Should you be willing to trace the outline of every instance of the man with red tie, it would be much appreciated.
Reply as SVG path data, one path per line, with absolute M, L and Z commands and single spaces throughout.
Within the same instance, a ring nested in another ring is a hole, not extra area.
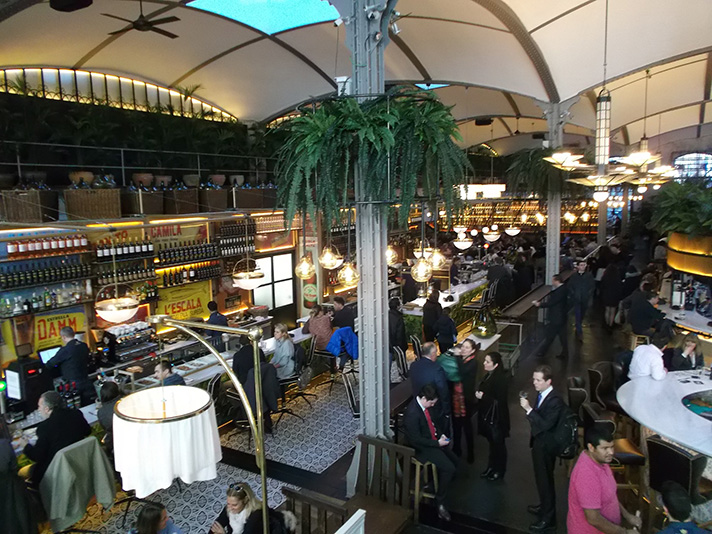
M 431 409 L 438 401 L 437 389 L 431 384 L 426 384 L 421 389 L 419 395 L 409 404 L 404 417 L 404 427 L 406 437 L 409 443 L 415 450 L 415 458 L 422 462 L 431 462 L 436 466 L 438 475 L 438 490 L 435 498 L 438 506 L 438 516 L 445 521 L 450 521 L 450 515 L 444 506 L 444 498 L 449 484 L 455 473 L 458 459 L 448 448 L 450 440 L 442 431 L 443 425 L 432 412 Z

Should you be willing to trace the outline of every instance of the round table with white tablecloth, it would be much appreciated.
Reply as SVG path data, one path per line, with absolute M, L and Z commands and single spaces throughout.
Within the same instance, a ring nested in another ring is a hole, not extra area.
M 165 386 L 148 389 L 134 393 L 122 399 L 116 404 L 113 422 L 114 452 L 116 469 L 121 473 L 124 490 L 135 490 L 137 498 L 144 497 L 160 489 L 169 487 L 177 477 L 189 484 L 193 482 L 213 479 L 217 477 L 216 465 L 222 457 L 214 407 L 208 393 L 202 389 L 186 386 Z
M 712 390 L 712 382 L 709 378 L 709 370 L 669 372 L 663 380 L 657 381 L 649 377 L 636 378 L 621 386 L 617 393 L 618 402 L 628 415 L 642 425 L 683 446 L 708 456 L 712 456 L 712 421 L 701 416 L 686 407 L 683 403 L 684 398 L 694 393 Z

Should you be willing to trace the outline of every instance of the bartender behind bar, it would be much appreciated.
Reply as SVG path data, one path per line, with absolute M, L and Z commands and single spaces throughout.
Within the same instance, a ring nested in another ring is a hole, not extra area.
M 89 350 L 86 344 L 75 339 L 75 333 L 73 329 L 67 326 L 60 329 L 60 336 L 64 346 L 46 363 L 46 367 L 59 367 L 63 379 L 70 384 L 76 383 L 77 391 L 80 393 L 82 406 L 92 403 L 94 400 L 95 394 L 93 386 L 88 377 L 88 370 Z
M 218 312 L 218 304 L 214 301 L 210 301 L 207 306 L 209 311 L 211 312 L 209 317 L 206 321 L 207 324 L 218 326 L 222 326 L 227 327 L 229 322 L 225 316 Z M 208 330 L 205 334 L 209 337 L 219 337 L 222 333 L 214 330 Z

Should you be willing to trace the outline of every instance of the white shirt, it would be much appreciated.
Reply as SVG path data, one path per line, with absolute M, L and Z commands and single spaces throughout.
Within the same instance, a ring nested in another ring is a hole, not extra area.
M 230 526 L 232 529 L 233 534 L 242 534 L 247 518 L 247 512 L 245 508 L 240 512 L 235 514 L 228 512 L 228 515 Z
M 663 351 L 654 345 L 649 345 L 641 345 L 634 350 L 628 374 L 629 379 L 633 379 L 647 376 L 651 376 L 655 380 L 664 380 L 666 373 L 662 357 Z

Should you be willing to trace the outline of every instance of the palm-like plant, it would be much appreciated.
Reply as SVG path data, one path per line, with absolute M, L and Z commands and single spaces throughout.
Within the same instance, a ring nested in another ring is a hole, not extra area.
M 381 97 L 361 102 L 351 97 L 327 100 L 282 124 L 278 130 L 286 133 L 286 141 L 278 152 L 277 175 L 279 202 L 285 209 L 285 219 L 289 225 L 297 211 L 316 217 L 317 210 L 322 213 L 326 222 L 338 220 L 339 208 L 347 204 L 349 192 L 359 186 L 362 198 L 375 201 L 396 201 L 396 192 L 400 189 L 400 221 L 405 222 L 419 185 L 427 198 L 443 197 L 449 213 L 460 204 L 454 188 L 461 183 L 468 160 L 455 143 L 459 136 L 457 126 L 448 108 L 431 93 L 398 88 Z
M 663 235 L 673 231 L 688 234 L 692 236 L 705 235 L 712 235 L 712 190 L 709 186 L 708 180 L 697 181 L 688 179 L 685 183 L 671 183 L 665 186 L 654 199 L 650 226 Z

